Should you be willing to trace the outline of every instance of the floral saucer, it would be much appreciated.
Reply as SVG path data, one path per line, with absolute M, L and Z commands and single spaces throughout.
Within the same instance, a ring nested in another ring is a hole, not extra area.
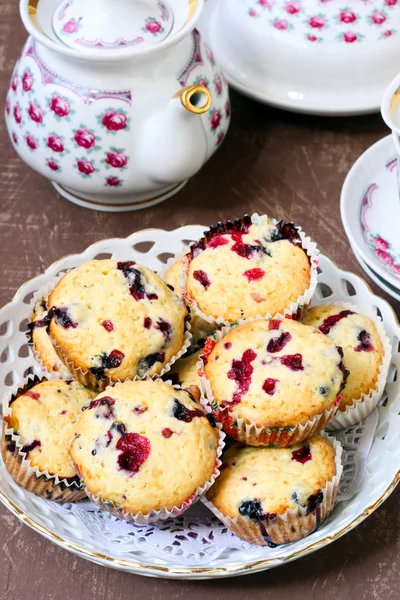
M 400 206 L 399 189 L 397 177 L 397 156 L 391 135 L 387 136 L 369 148 L 355 163 L 348 174 L 342 189 L 341 198 L 341 214 L 343 225 L 351 245 L 364 262 L 379 276 L 396 288 L 400 289 L 400 237 L 398 233 L 400 222 Z

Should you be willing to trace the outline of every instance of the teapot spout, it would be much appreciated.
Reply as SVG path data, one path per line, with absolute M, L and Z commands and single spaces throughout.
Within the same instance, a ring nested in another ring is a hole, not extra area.
M 149 177 L 157 183 L 170 184 L 178 183 L 192 176 L 200 169 L 207 159 L 207 140 L 201 116 L 210 109 L 212 101 L 210 92 L 206 87 L 199 85 L 192 85 L 179 90 L 168 103 L 166 107 L 153 116 L 142 128 L 141 147 L 142 152 L 143 166 Z

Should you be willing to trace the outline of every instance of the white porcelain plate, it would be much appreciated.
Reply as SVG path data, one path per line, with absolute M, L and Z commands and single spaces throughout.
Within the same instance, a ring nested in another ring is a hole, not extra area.
M 400 237 L 398 233 L 400 224 L 400 202 L 397 175 L 397 161 L 396 152 L 391 136 L 387 136 L 370 147 L 354 164 L 347 176 L 342 189 L 341 198 L 341 215 L 343 224 L 351 245 L 355 248 L 360 257 L 381 277 L 395 287 L 400 288 Z
M 217 578 L 250 573 L 278 566 L 319 549 L 343 535 L 361 522 L 383 502 L 394 489 L 400 477 L 400 377 L 394 377 L 400 366 L 399 342 L 400 338 L 400 326 L 391 307 L 383 300 L 374 295 L 362 279 L 353 274 L 342 271 L 327 258 L 321 256 L 319 282 L 314 302 L 344 301 L 351 302 L 382 316 L 386 330 L 392 342 L 394 352 L 386 389 L 379 410 L 379 422 L 367 461 L 367 469 L 359 491 L 352 499 L 338 504 L 330 518 L 312 535 L 294 543 L 274 548 L 264 548 L 251 545 L 238 539 L 206 511 L 202 505 L 196 505 L 181 517 L 169 523 L 147 526 L 132 525 L 130 530 L 105 512 L 84 509 L 77 511 L 60 510 L 57 504 L 41 499 L 19 487 L 13 480 L 0 460 L 0 499 L 7 508 L 23 522 L 61 547 L 96 563 L 147 576 L 192 579 Z M 80 254 L 68 256 L 56 262 L 44 273 L 24 284 L 11 302 L 0 310 L 0 383 L 3 393 L 6 386 L 19 384 L 29 368 L 36 373 L 40 372 L 31 354 L 26 355 L 26 320 L 30 311 L 29 303 L 33 293 L 51 280 L 60 272 L 95 258 L 112 257 L 119 260 L 135 260 L 157 271 L 171 254 L 179 254 L 183 243 L 199 238 L 204 230 L 203 226 L 187 226 L 174 231 L 148 230 L 138 232 L 125 239 L 112 239 L 98 242 Z

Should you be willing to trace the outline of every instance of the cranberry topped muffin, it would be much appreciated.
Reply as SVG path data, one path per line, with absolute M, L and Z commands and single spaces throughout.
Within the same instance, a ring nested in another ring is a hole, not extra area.
M 249 216 L 244 219 L 211 228 L 200 241 L 192 246 L 188 258 L 186 289 L 188 301 L 194 303 L 206 317 L 231 323 L 241 319 L 253 318 L 257 316 L 273 316 L 279 313 L 283 314 L 310 289 L 311 269 L 310 259 L 303 247 L 301 236 L 294 224 L 268 219 L 263 224 L 255 224 Z
M 48 331 L 50 320 L 48 316 L 47 299 L 41 299 L 35 304 L 33 313 L 28 324 L 29 338 L 30 343 L 33 347 L 35 352 L 49 373 L 54 372 L 59 373 L 61 377 L 68 378 L 70 374 L 58 356 L 51 341 Z
M 58 354 L 77 379 L 96 389 L 104 389 L 110 383 L 138 377 L 152 376 L 160 372 L 166 364 L 170 362 L 183 346 L 187 310 L 181 297 L 171 291 L 165 283 L 152 271 L 133 262 L 119 262 L 112 260 L 94 260 L 70 271 L 60 280 L 49 296 L 49 329 Z
M 349 373 L 346 385 L 342 393 L 342 398 L 338 410 L 343 411 L 355 401 L 361 400 L 363 395 L 368 393 L 376 386 L 379 375 L 379 371 L 383 360 L 384 348 L 376 328 L 372 320 L 360 314 L 355 310 L 346 309 L 337 305 L 322 305 L 311 308 L 304 316 L 302 323 L 316 327 L 336 344 L 342 347 L 344 355 L 343 361 Z
M 316 529 L 327 517 L 333 508 L 336 501 L 337 483 L 334 492 L 323 493 L 328 482 L 333 482 L 337 473 L 335 449 L 327 440 L 316 434 L 302 443 L 288 448 L 257 448 L 236 444 L 223 455 L 221 473 L 219 477 L 207 493 L 208 506 L 213 510 L 219 511 L 219 515 L 235 534 L 247 541 L 261 545 L 272 545 L 290 542 L 304 537 Z M 279 518 L 285 516 L 286 522 Z
M 48 498 L 59 500 L 71 500 L 71 498 L 63 498 L 62 489 L 55 489 L 54 480 L 43 490 L 41 485 L 35 483 L 32 477 L 28 479 L 29 485 L 24 485 L 25 480 L 20 473 L 21 460 L 25 457 L 31 467 L 36 467 L 41 472 L 71 482 L 79 480 L 69 453 L 69 448 L 74 436 L 76 426 L 81 414 L 82 407 L 89 403 L 95 394 L 76 381 L 57 379 L 42 382 L 22 389 L 11 402 L 9 411 L 4 417 L 2 455 L 6 466 L 16 481 L 31 491 Z M 19 436 L 18 446 L 9 433 L 10 428 L 15 436 Z M 80 498 L 86 495 L 80 491 Z
M 336 411 L 345 377 L 345 372 L 342 362 L 341 352 L 332 341 L 318 330 L 289 319 L 256 320 L 234 328 L 214 346 L 209 355 L 205 357 L 205 375 L 211 390 L 211 406 L 217 418 L 222 424 L 225 431 L 235 438 L 253 445 L 274 443 L 280 445 L 292 444 L 300 441 L 296 427 L 313 421 L 315 426 L 313 434 L 325 427 Z M 248 427 L 253 427 L 250 440 L 246 432 Z M 310 434 L 308 429 L 301 433 L 302 439 Z M 261 432 L 253 433 L 261 427 Z
M 187 502 L 187 507 L 197 496 L 198 488 L 205 486 L 212 478 L 217 462 L 219 432 L 212 417 L 208 418 L 201 406 L 193 400 L 188 391 L 176 389 L 164 382 L 147 380 L 122 383 L 98 395 L 84 411 L 76 431 L 76 436 L 71 448 L 71 455 L 76 466 L 83 479 L 89 494 L 105 503 L 112 502 L 115 508 L 128 515 L 145 514 L 165 508 L 169 511 Z
M 195 353 L 189 355 L 185 355 L 174 363 L 170 371 L 163 376 L 163 379 L 167 381 L 171 381 L 173 385 L 178 385 L 184 388 L 188 388 L 194 385 L 201 389 L 200 377 L 198 373 L 198 364 L 200 355 L 204 352 L 200 350 Z
M 184 274 L 184 265 L 188 260 L 186 256 L 182 256 L 174 262 L 165 274 L 164 279 L 168 285 L 172 287 L 175 292 L 184 296 L 185 277 Z M 191 331 L 192 337 L 191 344 L 193 348 L 197 348 L 202 347 L 206 338 L 212 334 L 215 328 L 215 327 L 204 319 L 194 313 L 191 313 Z

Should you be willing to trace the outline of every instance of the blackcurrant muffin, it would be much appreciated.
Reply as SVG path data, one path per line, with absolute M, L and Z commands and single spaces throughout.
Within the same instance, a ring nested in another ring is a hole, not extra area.
M 57 373 L 64 378 L 71 378 L 70 374 L 58 356 L 51 341 L 48 331 L 50 320 L 48 315 L 47 300 L 44 298 L 39 300 L 35 304 L 34 309 L 28 324 L 28 336 L 31 347 L 32 346 L 35 357 L 42 363 L 46 370 L 50 373 Z
M 176 293 L 178 293 L 185 297 L 185 282 L 186 278 L 184 274 L 184 266 L 188 260 L 187 256 L 183 255 L 174 262 L 168 269 L 164 276 L 166 283 L 172 287 Z M 205 339 L 212 334 L 215 328 L 215 325 L 210 323 L 206 320 L 192 312 L 191 315 L 191 334 L 192 336 L 191 345 L 193 349 L 201 348 L 204 344 Z
M 170 371 L 163 376 L 164 381 L 171 381 L 173 385 L 178 385 L 184 388 L 188 388 L 191 386 L 196 386 L 201 389 L 201 381 L 198 372 L 198 364 L 200 355 L 204 352 L 201 350 L 189 355 L 185 355 L 177 361 L 175 362 Z
M 302 320 L 304 324 L 316 327 L 336 344 L 343 348 L 343 361 L 349 373 L 346 385 L 343 390 L 339 410 L 343 412 L 349 407 L 356 403 L 363 402 L 368 395 L 376 390 L 385 355 L 384 342 L 381 338 L 372 319 L 358 313 L 356 308 L 345 308 L 341 305 L 328 304 L 328 305 L 315 306 L 306 312 Z
M 328 440 L 316 435 L 297 445 L 287 448 L 277 448 L 253 447 L 236 444 L 227 451 L 223 456 L 220 476 L 207 493 L 205 503 L 236 535 L 252 544 L 273 546 L 291 542 L 309 535 L 322 524 L 332 511 L 336 502 L 338 486 L 342 470 L 340 460 L 341 446 L 332 437 L 332 444 Z
M 217 334 L 217 342 L 213 344 L 208 343 L 204 355 L 205 393 L 217 420 L 222 424 L 224 431 L 236 439 L 252 445 L 292 445 L 318 432 L 328 424 L 336 412 L 345 378 L 341 352 L 329 338 L 316 329 L 290 319 L 255 320 L 233 328 L 225 328 Z
M 96 390 L 101 390 L 117 381 L 155 375 L 162 372 L 166 366 L 173 362 L 185 345 L 185 326 L 188 313 L 181 296 L 172 292 L 164 282 L 152 271 L 133 262 L 119 262 L 112 260 L 93 260 L 66 273 L 49 295 L 49 330 L 56 350 L 62 361 L 78 380 Z
M 97 396 L 84 411 L 76 430 L 76 435 L 70 450 L 73 461 L 84 482 L 88 496 L 101 507 L 126 520 L 151 521 L 179 514 L 197 499 L 211 484 L 218 473 L 221 434 L 212 416 L 208 418 L 206 412 L 192 397 L 188 391 L 176 389 L 165 382 L 147 380 L 121 383 Z
M 76 426 L 81 414 L 82 407 L 89 403 L 95 394 L 76 381 L 59 379 L 45 380 L 40 381 L 34 377 L 12 397 L 5 411 L 3 423 L 2 456 L 7 469 L 18 484 L 42 497 L 60 502 L 71 502 L 84 498 L 85 494 L 69 454 L 69 448 L 74 436 Z
M 289 314 L 299 315 L 311 299 L 316 281 L 318 260 L 315 245 L 292 223 L 280 222 L 264 217 L 253 216 L 212 227 L 201 240 L 193 245 L 182 265 L 182 270 L 187 274 L 184 286 L 187 300 L 193 311 L 211 322 L 231 323 L 238 320 Z

